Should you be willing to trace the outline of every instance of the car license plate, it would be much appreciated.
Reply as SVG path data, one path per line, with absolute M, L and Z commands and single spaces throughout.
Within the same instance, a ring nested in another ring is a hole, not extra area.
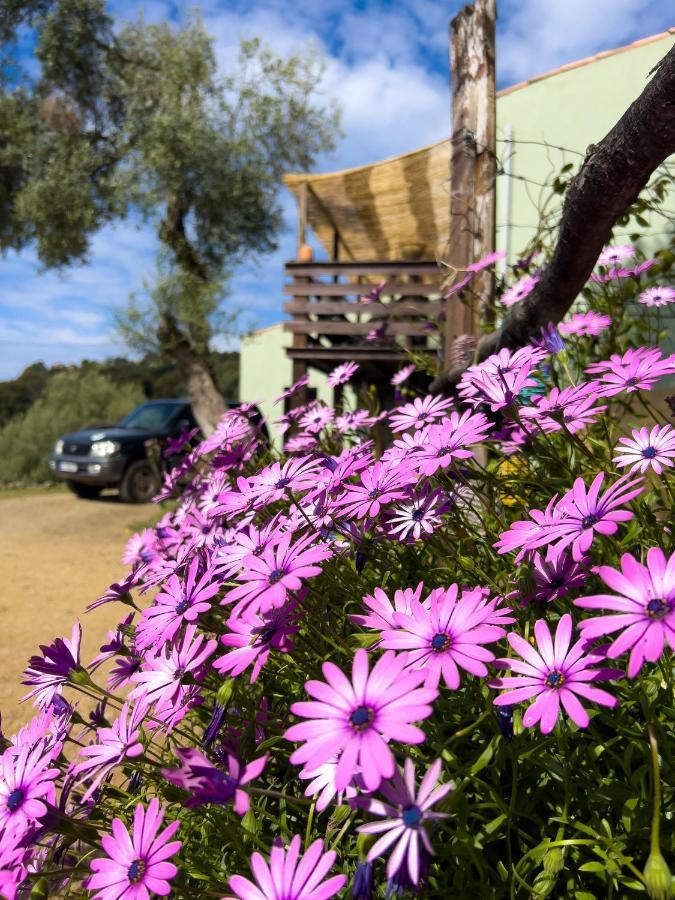
M 64 472 L 73 473 L 78 472 L 78 466 L 75 462 L 63 461 L 59 463 L 59 470 Z

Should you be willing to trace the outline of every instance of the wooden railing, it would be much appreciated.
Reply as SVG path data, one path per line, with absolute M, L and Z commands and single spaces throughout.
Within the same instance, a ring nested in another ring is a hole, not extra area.
M 406 349 L 420 353 L 436 352 L 438 344 L 438 328 L 441 315 L 441 272 L 436 262 L 424 260 L 411 262 L 344 262 L 286 263 L 285 274 L 290 281 L 284 285 L 284 293 L 292 298 L 284 302 L 284 310 L 292 316 L 283 326 L 293 334 L 293 343 L 288 352 L 294 362 L 304 363 L 293 367 L 296 377 L 305 372 L 307 363 L 327 371 L 340 360 L 397 364 L 406 357 Z M 376 300 L 362 302 L 381 282 L 385 282 Z

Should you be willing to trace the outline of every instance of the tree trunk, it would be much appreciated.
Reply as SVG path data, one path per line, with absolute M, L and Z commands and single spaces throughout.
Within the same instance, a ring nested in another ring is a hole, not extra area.
M 210 371 L 205 363 L 194 351 L 188 340 L 178 327 L 173 317 L 168 313 L 164 313 L 160 318 L 158 338 L 163 351 L 173 357 L 185 382 L 187 394 L 196 420 L 203 434 L 207 436 L 213 432 L 218 421 L 228 407 L 216 386 Z
M 160 316 L 157 335 L 162 350 L 174 359 L 185 382 L 187 394 L 192 406 L 194 416 L 204 435 L 208 435 L 213 432 L 219 419 L 228 407 L 217 388 L 206 360 L 198 353 L 188 337 L 180 328 L 173 315 L 165 310 Z M 174 196 L 170 200 L 159 232 L 160 238 L 172 251 L 178 265 L 207 285 L 209 281 L 208 273 L 188 239 L 184 223 L 184 212 L 178 198 Z
M 555 250 L 537 285 L 530 295 L 512 307 L 499 329 L 481 338 L 477 353 L 479 362 L 502 348 L 514 349 L 524 345 L 550 323 L 558 323 L 564 316 L 588 280 L 603 247 L 610 239 L 613 226 L 636 199 L 658 166 L 675 152 L 675 46 L 653 70 L 654 76 L 637 99 L 600 143 L 589 147 L 581 169 L 567 190 Z M 451 391 L 467 366 L 453 369 L 439 376 L 429 388 L 438 393 Z

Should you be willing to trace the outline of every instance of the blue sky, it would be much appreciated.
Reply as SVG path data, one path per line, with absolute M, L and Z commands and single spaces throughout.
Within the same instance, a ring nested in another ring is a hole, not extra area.
M 219 64 L 225 69 L 231 65 L 240 37 L 260 35 L 279 52 L 292 51 L 313 44 L 327 59 L 324 93 L 342 105 L 344 138 L 333 155 L 321 160 L 316 169 L 326 171 L 364 163 L 411 150 L 444 137 L 449 130 L 449 108 L 447 24 L 463 3 L 458 0 L 234 0 L 205 0 L 199 5 L 208 31 L 213 35 Z M 112 316 L 153 272 L 156 244 L 151 230 L 126 223 L 104 229 L 93 238 L 88 264 L 57 273 L 40 273 L 32 250 L 0 258 L 0 380 L 13 378 L 30 362 L 67 363 L 125 353 L 112 332 Z M 498 0 L 497 71 L 500 88 L 572 61 L 662 31 L 675 24 L 671 0 Z M 281 320 L 282 262 L 295 253 L 295 212 L 290 197 L 282 195 L 287 225 L 276 252 L 243 265 L 231 282 L 231 305 L 246 310 L 244 327 L 260 327 Z M 142 14 L 147 21 L 179 18 L 195 4 L 164 0 L 111 0 L 109 7 L 118 16 L 131 20 Z

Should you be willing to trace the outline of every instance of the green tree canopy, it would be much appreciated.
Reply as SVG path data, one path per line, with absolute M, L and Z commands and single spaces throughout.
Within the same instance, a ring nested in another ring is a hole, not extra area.
M 134 214 L 153 224 L 164 248 L 158 283 L 147 293 L 151 307 L 135 305 L 126 321 L 126 335 L 138 338 L 137 322 L 142 319 L 144 337 L 152 333 L 166 353 L 172 354 L 180 366 L 199 419 L 208 428 L 223 408 L 209 371 L 209 343 L 227 275 L 248 254 L 273 250 L 282 221 L 278 190 L 284 171 L 309 168 L 320 153 L 332 149 L 338 129 L 338 111 L 319 96 L 323 65 L 313 53 L 280 58 L 257 39 L 242 41 L 238 58 L 228 73 L 219 71 L 212 42 L 196 13 L 181 25 L 114 22 L 102 0 L 6 0 L 0 7 L 0 32 L 6 43 L 0 87 L 0 250 L 33 245 L 43 266 L 58 267 L 86 260 L 91 236 L 105 223 Z M 30 69 L 22 68 L 14 43 L 19 28 L 29 28 L 35 47 Z

